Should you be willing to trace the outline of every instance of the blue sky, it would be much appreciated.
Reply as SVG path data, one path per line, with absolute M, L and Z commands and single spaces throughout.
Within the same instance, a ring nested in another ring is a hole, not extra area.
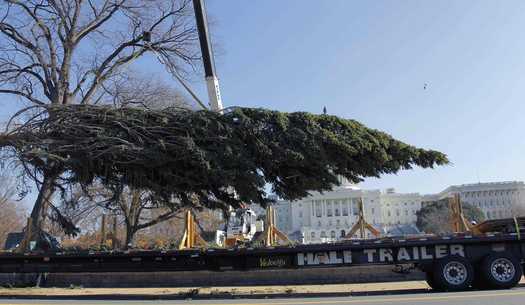
M 382 188 L 393 187 L 402 192 L 435 193 L 452 184 L 525 179 L 525 142 L 523 135 L 525 128 L 525 74 L 525 1 L 437 1 L 263 0 L 256 1 L 236 0 L 207 0 L 208 13 L 213 22 L 211 30 L 216 44 L 216 62 L 225 106 L 261 107 L 285 111 L 306 111 L 320 113 L 325 105 L 329 113 L 357 120 L 371 127 L 385 131 L 412 145 L 439 150 L 448 154 L 454 165 L 431 170 L 418 169 L 376 179 L 367 179 L 361 186 L 365 188 Z M 169 82 L 173 81 L 160 66 L 150 64 L 152 60 L 143 60 L 134 68 L 157 75 Z M 197 77 L 190 83 L 203 99 L 207 96 L 203 81 Z M 10 108 L 6 107 L 0 116 L 4 120 Z
M 525 140 L 523 136 L 525 129 L 525 12 L 524 1 L 332 1 L 294 0 L 237 1 L 207 0 L 208 11 L 215 22 L 211 30 L 219 47 L 217 66 L 225 106 L 236 105 L 268 108 L 286 111 L 301 111 L 320 112 L 325 105 L 329 113 L 358 120 L 371 127 L 383 130 L 402 140 L 421 147 L 437 149 L 448 154 L 454 165 L 432 170 L 405 171 L 379 179 L 367 179 L 361 186 L 368 188 L 396 187 L 397 191 L 430 193 L 439 191 L 451 184 L 525 179 Z

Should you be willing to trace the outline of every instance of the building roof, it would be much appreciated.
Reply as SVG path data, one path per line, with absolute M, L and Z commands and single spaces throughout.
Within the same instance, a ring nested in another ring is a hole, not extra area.
M 525 183 L 522 181 L 503 181 L 501 182 L 492 182 L 465 184 L 457 185 L 453 185 L 448 187 L 444 190 L 437 194 L 436 193 L 437 197 L 442 198 L 447 196 L 451 193 L 462 192 L 466 191 L 489 190 L 499 190 L 511 188 L 520 188 L 525 189 Z

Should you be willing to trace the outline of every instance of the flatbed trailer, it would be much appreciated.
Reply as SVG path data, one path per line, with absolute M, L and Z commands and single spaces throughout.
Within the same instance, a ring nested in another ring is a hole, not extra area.
M 345 242 L 262 248 L 202 249 L 163 251 L 123 251 L 101 252 L 92 251 L 78 252 L 28 253 L 23 254 L 11 253 L 0 254 L 0 273 L 57 273 L 187 271 L 207 270 L 211 271 L 277 269 L 293 269 L 335 267 L 349 268 L 362 265 L 409 265 L 424 271 L 427 276 L 427 281 L 432 288 L 439 290 L 456 291 L 471 288 L 510 288 L 516 286 L 523 274 L 523 265 L 525 261 L 525 242 L 521 236 L 524 232 L 517 231 L 509 233 L 490 233 L 478 235 L 458 234 L 443 236 L 425 236 L 409 238 L 383 238 L 368 240 L 349 240 Z

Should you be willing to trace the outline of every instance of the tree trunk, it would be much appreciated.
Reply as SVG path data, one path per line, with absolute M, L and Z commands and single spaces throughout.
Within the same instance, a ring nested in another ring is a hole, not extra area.
M 29 241 L 33 240 L 37 240 L 37 245 L 40 244 L 41 231 L 43 224 L 43 220 L 46 209 L 50 199 L 54 192 L 53 182 L 54 183 L 55 176 L 51 175 L 45 175 L 36 200 L 34 205 L 30 216 L 31 220 L 31 228 L 26 228 L 26 234 L 24 237 L 25 242 L 24 245 L 27 248 L 29 245 Z M 20 249 L 25 251 L 26 249 Z
M 46 176 L 44 179 L 34 206 L 31 213 L 31 217 L 33 226 L 40 229 L 43 222 L 44 211 L 54 191 L 53 185 L 54 177 Z
M 137 228 L 139 223 L 141 198 L 140 197 L 140 191 L 136 190 L 132 190 L 130 193 L 131 197 L 127 209 L 123 209 L 125 219 L 126 231 L 126 236 L 124 245 L 122 245 L 123 249 L 128 249 L 132 243 L 135 235 L 138 230 Z
M 133 226 L 127 225 L 126 226 L 126 231 L 125 242 L 122 246 L 123 249 L 125 250 L 129 248 L 133 242 L 134 237 L 136 232 L 137 232 Z

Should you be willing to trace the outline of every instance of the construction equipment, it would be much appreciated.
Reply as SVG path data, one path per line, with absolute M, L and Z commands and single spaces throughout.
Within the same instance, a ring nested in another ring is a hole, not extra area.
M 468 221 L 464 215 L 463 208 L 459 194 L 456 194 L 452 197 L 448 198 L 448 202 L 451 215 L 451 225 L 454 233 L 470 233 L 474 235 L 481 235 L 493 232 L 497 232 L 514 233 L 520 235 L 525 233 L 525 217 L 518 217 L 502 219 L 487 220 L 478 224 L 473 224 Z
M 226 232 L 224 240 L 224 246 L 230 248 L 228 247 L 233 247 L 239 244 L 246 243 L 252 241 L 257 232 L 261 232 L 263 228 L 262 222 L 258 222 L 256 214 L 252 209 L 248 208 L 241 208 L 230 211 L 228 216 L 226 228 Z
M 487 220 L 477 225 L 472 227 L 472 230 L 475 235 L 498 232 L 511 233 L 517 233 L 521 238 L 521 235 L 525 234 L 525 217 L 516 217 L 512 218 L 502 219 Z
M 206 242 L 199 234 L 197 230 L 197 227 L 194 216 L 190 210 L 187 210 L 185 217 L 185 230 L 181 241 L 179 245 L 179 250 L 190 249 L 199 248 L 197 247 L 205 248 L 208 246 Z
M 368 230 L 375 237 L 379 237 L 380 235 L 380 231 L 375 228 L 371 225 L 365 220 L 363 201 L 360 197 L 357 203 L 358 209 L 358 219 L 357 221 L 351 229 L 349 233 L 343 238 L 347 239 L 352 238 L 357 231 L 361 232 L 360 233 L 360 238 L 365 240 L 366 236 L 366 231 Z
M 268 206 L 266 210 L 266 224 L 264 234 L 262 235 L 264 238 L 264 244 L 268 247 L 275 246 L 281 242 L 285 244 L 290 244 L 292 243 L 286 234 L 282 233 L 275 225 L 275 211 L 272 206 Z

